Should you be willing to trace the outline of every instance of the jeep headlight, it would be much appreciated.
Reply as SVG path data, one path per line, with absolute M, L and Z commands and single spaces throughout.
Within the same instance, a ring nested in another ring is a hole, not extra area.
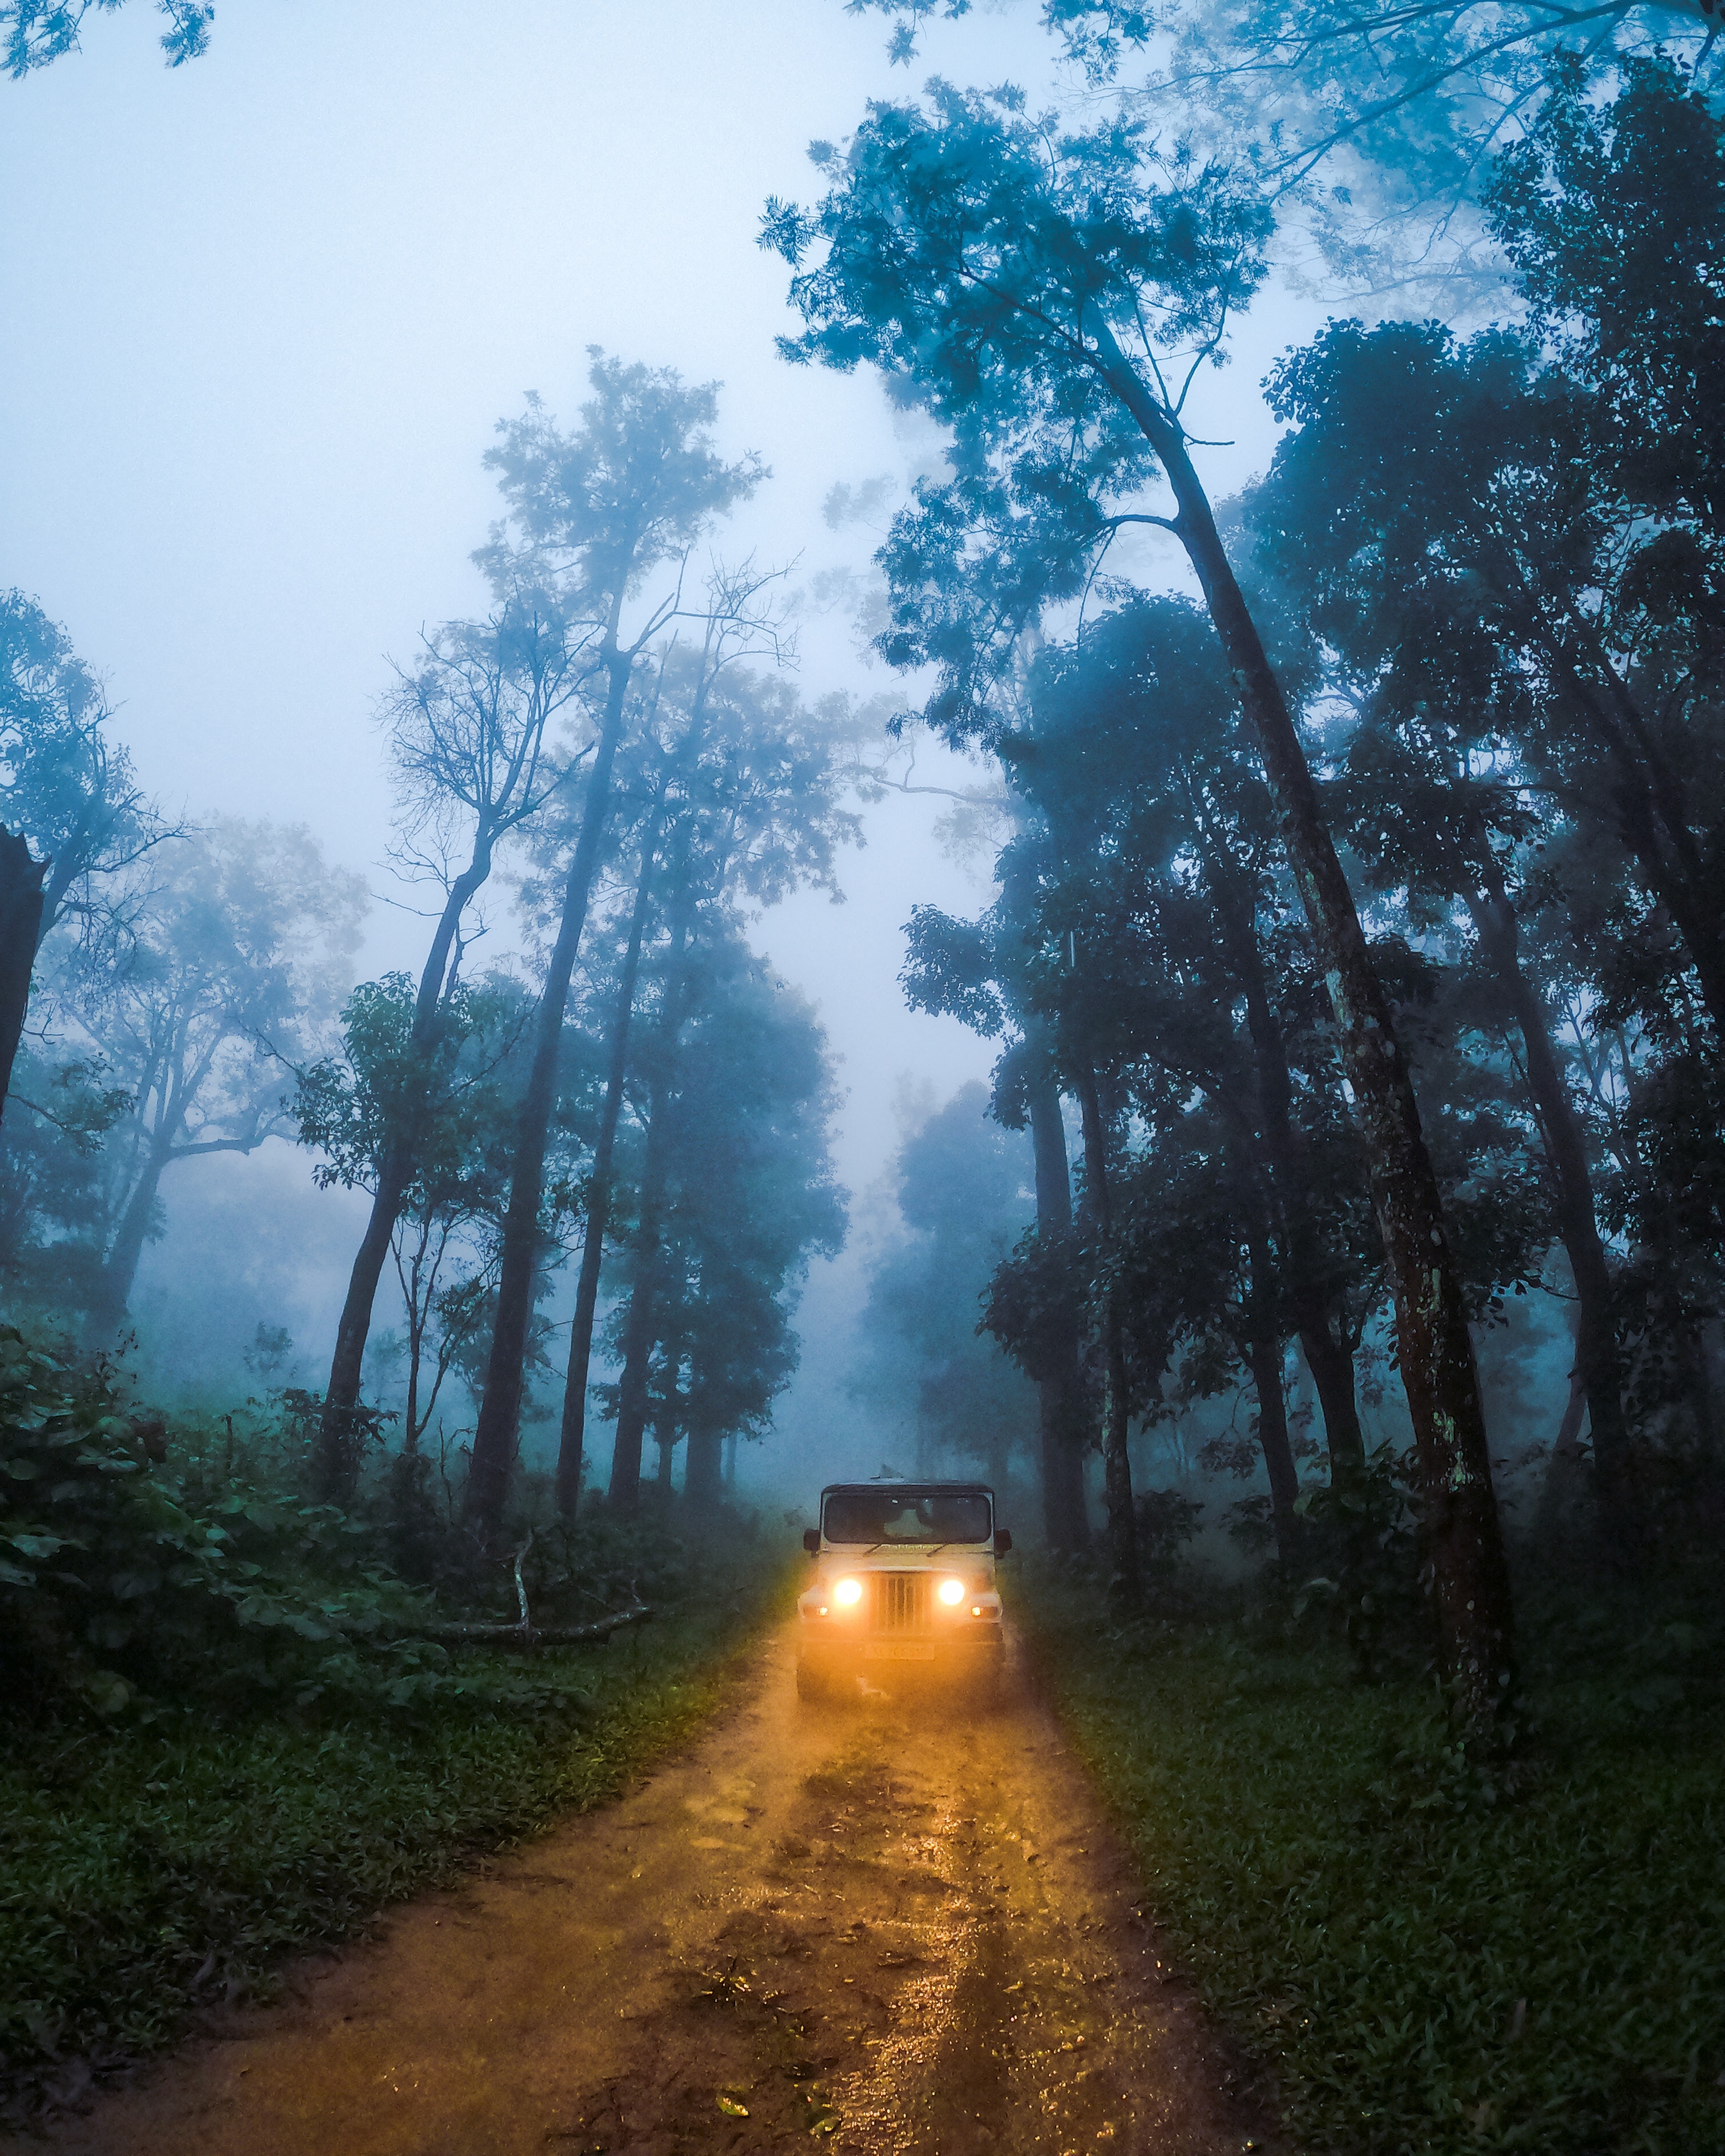
M 837 1582 L 833 1592 L 833 1600 L 839 1608 L 850 1608 L 860 1600 L 862 1594 L 861 1582 L 853 1578 L 844 1578 Z
M 941 1603 L 949 1607 L 956 1607 L 963 1598 L 965 1591 L 963 1582 L 960 1579 L 949 1578 L 942 1582 L 937 1590 L 938 1597 Z

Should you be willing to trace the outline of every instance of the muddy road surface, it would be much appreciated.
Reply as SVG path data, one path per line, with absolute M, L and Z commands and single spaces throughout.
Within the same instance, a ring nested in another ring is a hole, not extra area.
M 624 1801 L 550 1831 L 463 1886 L 393 1912 L 380 1937 L 305 1971 L 282 2005 L 248 2012 L 51 2134 L 54 2147 L 110 2156 L 635 2156 L 829 2148 L 839 2156 L 1194 2155 L 1276 2147 L 1262 2109 L 1158 1958 L 1127 1865 L 1050 1715 L 1018 1671 L 993 1712 L 878 1692 L 830 1707 L 798 1706 L 788 1634 L 768 1642 L 729 1715 Z

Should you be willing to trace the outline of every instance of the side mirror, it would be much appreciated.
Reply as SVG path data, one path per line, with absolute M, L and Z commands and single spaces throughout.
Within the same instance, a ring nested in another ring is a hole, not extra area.
M 997 1558 L 1004 1556 L 1012 1550 L 1013 1540 L 1009 1531 L 1001 1528 L 997 1530 L 994 1537 L 994 1553 Z
M 819 1528 L 809 1527 L 803 1531 L 802 1540 L 804 1549 L 812 1556 L 818 1553 L 820 1545 L 820 1533 Z

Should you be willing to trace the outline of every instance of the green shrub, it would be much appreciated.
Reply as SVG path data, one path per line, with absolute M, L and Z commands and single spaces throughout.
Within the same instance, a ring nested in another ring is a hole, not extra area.
M 1102 1628 L 1093 1590 L 1047 1584 L 1033 1599 L 1031 1618 L 1064 1717 L 1138 1856 L 1148 1909 L 1209 2004 L 1275 2067 L 1297 2144 L 1340 2156 L 1425 2156 L 1499 2149 L 1537 2156 L 1700 2156 L 1725 2149 L 1725 1746 L 1721 1737 L 1718 1625 L 1655 1615 L 1622 1656 L 1535 1626 L 1532 1743 L 1509 1766 L 1476 1758 L 1452 1737 L 1429 1687 L 1351 1682 L 1346 1649 L 1301 1647 L 1231 1626 Z
M 471 1853 L 507 1845 L 559 1814 L 590 1809 L 698 1724 L 724 1697 L 726 1659 L 774 1603 L 778 1580 L 758 1565 L 751 1578 L 726 1573 L 711 1599 L 599 1650 L 543 1654 L 539 1705 L 531 1713 L 489 1703 L 485 1691 L 517 1681 L 501 1657 L 480 1656 L 466 1697 L 442 1693 L 413 1710 L 332 1718 L 321 1710 L 215 1719 L 193 1707 L 38 1725 L 0 1753 L 0 2121 L 23 2124 L 57 2087 L 172 2042 L 195 2007 L 271 1994 L 285 1952 L 351 1937 L 388 1903 L 452 1876 Z

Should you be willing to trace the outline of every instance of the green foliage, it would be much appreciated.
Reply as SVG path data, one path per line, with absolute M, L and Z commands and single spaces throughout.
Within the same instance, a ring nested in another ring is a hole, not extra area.
M 526 1833 L 554 1811 L 602 1802 L 641 1761 L 690 1727 L 719 1698 L 724 1654 L 773 1603 L 783 1568 L 749 1522 L 729 1523 L 723 1548 L 692 1551 L 662 1523 L 542 1525 L 518 1553 L 536 1625 L 578 1624 L 646 1599 L 660 1614 L 647 1634 L 578 1650 L 477 1651 L 395 1635 L 427 1620 L 516 1620 L 516 1578 L 454 1528 L 453 1496 L 433 1497 L 434 1462 L 401 1453 L 372 1471 L 353 1515 L 301 1498 L 316 1403 L 177 1430 L 128 1411 L 112 1368 L 80 1369 L 0 1327 L 0 1642 L 16 1703 L 0 1766 L 0 2101 L 23 2118 L 59 2060 L 116 2061 L 167 2041 L 192 2005 L 266 1989 L 282 1948 L 343 1936 L 382 1903 L 448 1872 L 465 1851 Z M 434 1584 L 438 1599 L 397 1576 L 386 1554 Z
M 8 0 L 0 8 L 0 36 L 3 36 L 4 65 L 15 80 L 79 48 L 80 26 L 89 12 L 114 13 L 125 0 Z M 158 41 L 168 66 L 177 67 L 203 54 L 207 49 L 215 10 L 212 0 L 156 0 L 157 11 L 167 24 Z
M 455 1875 L 469 1854 L 512 1842 L 558 1815 L 605 1803 L 653 1758 L 690 1732 L 726 1696 L 726 1656 L 771 1608 L 781 1578 L 770 1552 L 756 1546 L 742 1557 L 704 1557 L 697 1594 L 683 1565 L 679 1610 L 603 1650 L 543 1654 L 528 1697 L 502 1656 L 468 1656 L 465 1693 L 443 1691 L 383 1716 L 255 1712 L 213 1721 L 203 1707 L 164 1709 L 151 1720 L 62 1721 L 11 1738 L 0 1769 L 0 2119 L 17 2124 L 84 2059 L 97 2070 L 172 2041 L 192 2008 L 272 1994 L 283 1953 L 349 1937 L 387 1903 Z
M 1132 1844 L 1163 1948 L 1194 1976 L 1201 1995 L 1276 2070 L 1288 2124 L 1300 2146 L 1347 2156 L 1453 2156 L 1491 2150 L 1529 2156 L 1698 2156 L 1725 2148 L 1725 1983 L 1717 1946 L 1725 1919 L 1719 1619 L 1710 1599 L 1587 1616 L 1549 1602 L 1529 1630 L 1531 1743 L 1508 1763 L 1470 1753 L 1421 1685 L 1351 1686 L 1338 1654 L 1297 1649 L 1275 1625 L 1106 1627 L 1098 1590 L 1050 1580 L 1039 1584 L 1031 1614 L 1044 1667 L 1076 1740 Z M 1640 1634 L 1633 1648 L 1606 1650 L 1613 1630 Z
M 1020 91 L 963 92 L 937 80 L 923 104 L 875 104 L 843 152 L 818 143 L 810 153 L 834 184 L 814 212 L 772 200 L 762 218 L 762 241 L 793 264 L 791 295 L 809 327 L 780 346 L 788 358 L 847 370 L 872 363 L 899 402 L 923 407 L 952 431 L 948 480 L 922 482 L 877 557 L 890 583 L 890 626 L 876 646 L 893 666 L 935 665 L 940 676 L 925 716 L 952 735 L 998 740 L 1019 667 L 1019 642 L 1050 604 L 1080 596 L 1119 510 L 1132 522 L 1157 467 L 1135 412 L 1218 353 L 1229 317 L 1262 283 L 1270 219 L 1261 202 L 1222 167 L 1160 146 L 1143 124 L 1117 116 L 1086 131 L 1062 131 L 1056 115 L 1028 116 Z
M 103 1713 L 118 1713 L 140 1696 L 158 1702 L 194 1695 L 233 1707 L 262 1698 L 308 1705 L 322 1696 L 403 1705 L 442 1688 L 465 1685 L 439 1646 L 388 1638 L 391 1626 L 429 1619 L 430 1608 L 377 1563 L 368 1524 L 236 1475 L 209 1487 L 169 1466 L 162 1424 L 126 1414 L 109 1368 L 80 1373 L 5 1326 L 0 1332 L 0 1626 L 18 1695 L 44 1712 L 68 1693 Z

